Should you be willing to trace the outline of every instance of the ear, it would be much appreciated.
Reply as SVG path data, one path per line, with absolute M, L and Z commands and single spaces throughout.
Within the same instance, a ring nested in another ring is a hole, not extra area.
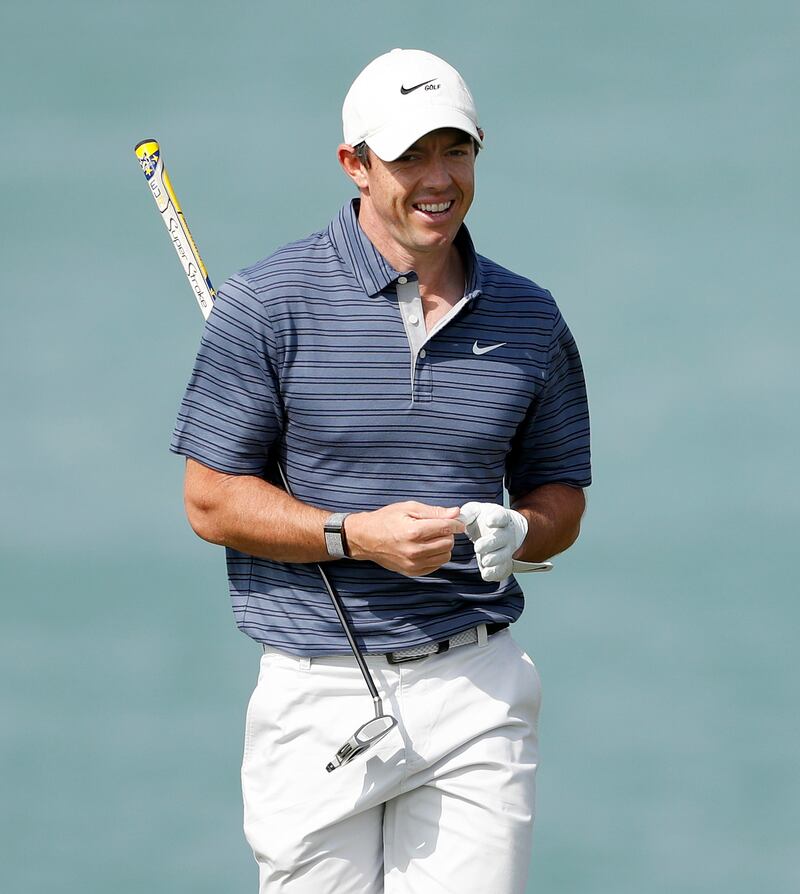
M 366 170 L 360 160 L 357 156 L 353 147 L 347 144 L 340 144 L 337 150 L 338 161 L 346 174 L 355 184 L 359 190 L 367 190 L 369 183 Z

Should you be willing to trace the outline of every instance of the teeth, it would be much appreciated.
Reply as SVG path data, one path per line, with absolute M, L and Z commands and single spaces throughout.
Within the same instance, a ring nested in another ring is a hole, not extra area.
M 416 207 L 426 212 L 442 212 L 448 210 L 452 203 L 452 201 L 448 202 L 435 204 L 427 204 L 419 203 Z

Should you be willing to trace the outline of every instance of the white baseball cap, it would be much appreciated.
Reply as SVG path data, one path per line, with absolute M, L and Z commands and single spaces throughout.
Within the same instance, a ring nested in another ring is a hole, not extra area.
M 444 60 L 428 52 L 410 49 L 395 49 L 370 62 L 353 82 L 345 98 L 342 111 L 344 142 L 354 146 L 364 141 L 378 157 L 385 161 L 395 160 L 411 145 L 427 133 L 440 128 L 455 128 L 468 133 L 482 147 L 473 97 L 460 74 Z

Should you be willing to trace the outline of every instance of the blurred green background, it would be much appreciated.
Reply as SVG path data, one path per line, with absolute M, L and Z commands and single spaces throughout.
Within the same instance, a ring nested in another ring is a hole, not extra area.
M 216 283 L 279 246 L 324 225 L 352 190 L 335 163 L 341 101 L 352 78 L 371 58 L 397 45 L 433 50 L 462 70 L 475 93 L 488 143 L 478 162 L 478 197 L 468 220 L 479 250 L 553 290 L 581 348 L 590 388 L 595 478 L 582 538 L 550 576 L 525 581 L 529 604 L 516 632 L 538 663 L 545 687 L 538 811 L 530 891 L 558 894 L 744 894 L 800 891 L 797 631 L 798 435 L 798 48 L 800 9 L 795 2 L 452 2 L 390 4 L 40 2 L 2 5 L 2 355 L 2 624 L 0 628 L 1 885 L 8 892 L 255 892 L 257 872 L 241 833 L 238 776 L 245 705 L 256 676 L 258 648 L 236 631 L 228 604 L 222 551 L 194 538 L 182 516 L 182 462 L 166 446 L 201 331 L 201 319 L 131 150 L 141 137 L 158 137 L 190 225 Z

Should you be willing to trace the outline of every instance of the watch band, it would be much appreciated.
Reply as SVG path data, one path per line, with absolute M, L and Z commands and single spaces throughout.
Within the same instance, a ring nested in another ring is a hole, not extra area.
M 326 520 L 324 526 L 324 532 L 326 547 L 330 557 L 340 559 L 348 556 L 347 542 L 343 526 L 345 518 L 352 513 L 346 512 L 344 513 L 333 513 Z

